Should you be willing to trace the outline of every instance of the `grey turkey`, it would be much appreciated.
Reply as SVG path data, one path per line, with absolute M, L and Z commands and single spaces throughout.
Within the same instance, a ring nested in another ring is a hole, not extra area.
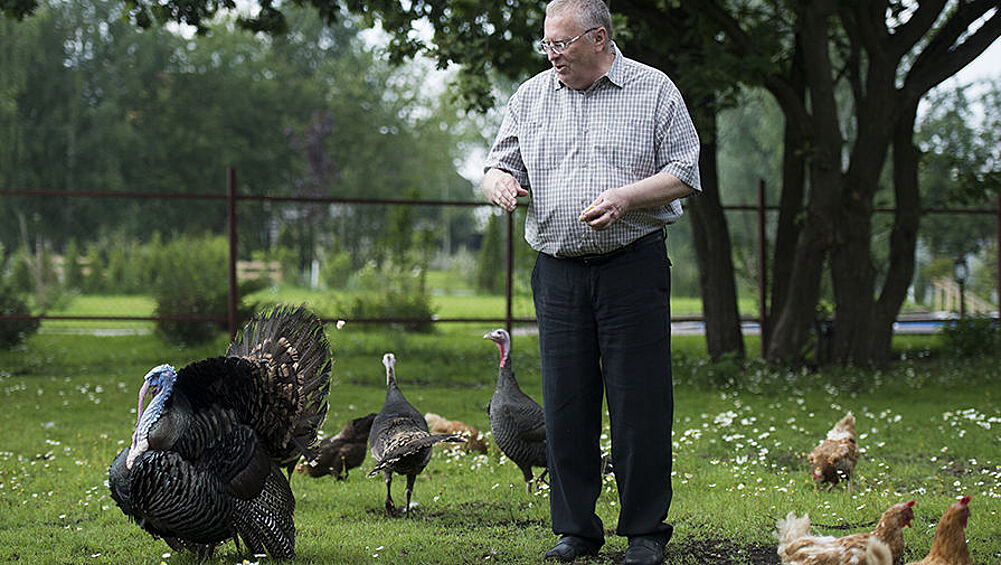
M 464 442 L 458 434 L 431 434 L 423 415 L 408 402 L 399 389 L 395 373 L 395 355 L 387 352 L 383 357 L 387 378 L 387 390 L 384 404 L 374 420 L 369 436 L 370 449 L 377 464 L 367 476 L 371 477 L 383 471 L 387 491 L 384 508 L 391 516 L 397 512 L 391 496 L 392 473 L 406 475 L 406 504 L 400 512 L 409 511 L 415 480 L 431 460 L 434 444 L 441 442 Z
M 545 421 L 542 407 L 520 389 L 514 373 L 511 358 L 511 336 L 505 329 L 495 329 L 483 337 L 495 342 L 499 350 L 500 362 L 497 384 L 487 409 L 492 434 L 495 442 L 500 450 L 519 467 L 523 474 L 527 492 L 531 493 L 533 485 L 533 467 L 547 468 L 547 450 Z M 545 468 L 537 479 L 542 481 L 547 472 Z
M 314 478 L 332 474 L 337 480 L 343 480 L 347 478 L 349 469 L 359 467 L 364 460 L 367 453 L 367 441 L 376 413 L 371 413 L 365 416 L 353 419 L 346 423 L 337 434 L 321 441 L 315 449 L 316 457 L 311 461 L 305 461 L 299 464 L 297 470 L 309 476 Z
M 191 363 L 177 371 L 165 363 L 148 372 L 139 393 L 137 421 L 131 444 L 117 455 L 109 468 L 109 487 L 122 512 L 154 537 L 162 537 L 172 549 L 193 551 L 201 560 L 210 557 L 215 547 L 233 538 L 255 554 L 267 553 L 277 559 L 291 559 L 295 556 L 294 498 L 287 479 L 297 460 L 313 445 L 326 414 L 331 360 L 328 342 L 321 322 L 303 307 L 279 306 L 247 323 L 241 335 L 231 343 L 225 355 Z M 153 396 L 144 408 L 146 395 Z

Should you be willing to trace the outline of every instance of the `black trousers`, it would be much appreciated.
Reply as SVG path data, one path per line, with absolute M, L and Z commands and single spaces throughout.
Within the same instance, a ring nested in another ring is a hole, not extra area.
M 664 535 L 671 527 L 664 523 L 671 501 L 671 437 L 673 401 L 670 361 L 670 267 L 662 235 L 642 238 L 622 250 L 607 255 L 582 259 L 558 258 L 540 253 L 532 274 L 532 285 L 540 334 L 544 404 L 547 432 L 552 530 L 558 535 L 577 535 L 602 544 L 604 537 L 603 523 L 595 513 L 595 504 L 602 489 L 600 445 L 603 394 L 607 396 L 611 428 L 612 460 L 619 494 L 620 512 L 616 533 L 623 536 Z

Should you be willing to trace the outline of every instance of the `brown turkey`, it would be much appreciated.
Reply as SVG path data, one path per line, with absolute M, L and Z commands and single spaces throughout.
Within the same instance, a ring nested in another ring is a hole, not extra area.
M 364 460 L 367 453 L 367 441 L 376 413 L 371 413 L 365 416 L 352 419 L 343 426 L 339 433 L 321 441 L 315 449 L 316 457 L 311 461 L 301 461 L 296 470 L 314 478 L 332 474 L 337 480 L 343 480 L 347 478 L 349 469 L 359 467 Z
M 396 473 L 407 476 L 406 505 L 399 511 L 405 513 L 409 511 L 416 477 L 431 461 L 433 445 L 440 442 L 460 442 L 464 441 L 458 434 L 431 434 L 422 414 L 408 402 L 399 389 L 395 373 L 395 356 L 391 353 L 386 353 L 383 358 L 387 377 L 387 390 L 384 404 L 374 420 L 369 436 L 369 446 L 377 464 L 369 474 L 370 478 L 383 471 L 387 492 L 384 506 L 389 515 L 397 513 L 391 494 L 392 473 Z
M 424 418 L 429 427 L 430 433 L 453 433 L 458 434 L 466 440 L 463 449 L 468 452 L 477 452 L 485 455 L 488 451 L 486 439 L 482 433 L 476 428 L 458 420 L 451 420 L 434 413 L 429 412 L 424 414 Z
M 511 336 L 505 329 L 495 329 L 483 337 L 496 343 L 499 350 L 500 362 L 497 384 L 487 409 L 492 434 L 494 441 L 502 452 L 519 467 L 526 482 L 526 491 L 531 493 L 533 485 L 533 467 L 547 468 L 547 450 L 545 421 L 542 407 L 520 389 L 514 373 L 510 356 L 511 350 Z M 537 479 L 542 480 L 548 470 L 544 470 Z
M 286 474 L 316 440 L 317 430 L 326 415 L 330 365 L 329 345 L 320 320 L 301 307 L 277 306 L 268 314 L 253 319 L 223 355 L 187 365 L 178 371 L 165 363 L 148 372 L 139 392 L 137 422 L 130 446 L 119 452 L 108 471 L 111 496 L 130 519 L 155 537 L 162 537 L 172 549 L 193 551 L 201 560 L 210 556 L 216 546 L 231 539 L 242 540 L 251 554 L 267 553 L 278 559 L 292 559 L 295 554 L 294 499 Z M 146 395 L 153 396 L 144 408 Z

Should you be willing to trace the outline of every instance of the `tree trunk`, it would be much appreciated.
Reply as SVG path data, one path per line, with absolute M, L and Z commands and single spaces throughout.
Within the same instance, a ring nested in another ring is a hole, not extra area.
M 831 257 L 832 277 L 836 307 L 833 357 L 843 363 L 852 362 L 870 366 L 869 352 L 872 345 L 873 317 L 877 269 L 871 257 L 873 202 L 887 154 L 896 111 L 894 106 L 896 61 L 881 51 L 870 52 L 863 76 L 860 66 L 860 39 L 851 43 L 854 54 L 848 75 L 854 97 L 857 132 L 851 151 L 850 160 L 839 204 L 839 220 L 836 224 L 835 241 Z M 853 13 L 845 12 L 841 16 L 848 22 L 854 22 Z
M 918 176 L 920 152 L 913 142 L 913 136 L 917 107 L 916 103 L 902 110 L 893 130 L 893 180 L 895 195 L 895 219 L 890 238 L 890 252 L 889 265 L 881 293 L 872 314 L 871 331 L 867 349 L 863 351 L 865 357 L 856 361 L 878 366 L 890 361 L 892 350 L 893 325 L 907 294 L 915 269 L 915 252 L 921 212 L 921 203 Z
M 795 249 L 786 298 L 782 303 L 772 305 L 775 321 L 766 356 L 769 360 L 779 362 L 795 362 L 801 360 L 815 322 L 816 309 L 820 296 L 820 285 L 828 253 L 832 247 L 843 176 L 841 172 L 841 152 L 842 142 L 828 48 L 828 32 L 826 21 L 833 11 L 833 3 L 820 2 L 807 5 L 801 17 L 803 29 L 798 37 L 803 57 L 806 80 L 810 87 L 812 112 L 809 119 L 810 143 L 809 168 L 810 188 L 809 203 Z
M 702 193 L 689 199 L 685 204 L 691 219 L 693 236 L 699 270 L 707 346 L 710 357 L 715 360 L 727 354 L 734 354 L 741 359 L 746 355 L 741 331 L 731 246 L 727 221 L 721 205 L 717 170 L 716 112 L 704 110 L 711 104 L 700 104 L 693 117 L 701 137 L 700 167 Z
M 765 329 L 769 334 L 769 342 L 778 309 L 787 300 L 797 241 L 800 234 L 805 191 L 807 155 L 809 148 L 808 136 L 803 123 L 797 123 L 795 116 L 799 114 L 792 109 L 783 107 L 785 119 L 782 176 L 778 219 L 771 265 L 771 284 L 770 307 L 766 313 Z M 802 66 L 801 50 L 797 47 L 792 68 L 788 79 L 789 89 L 796 104 L 805 107 L 806 86 Z M 781 105 L 795 103 L 780 96 L 775 96 Z

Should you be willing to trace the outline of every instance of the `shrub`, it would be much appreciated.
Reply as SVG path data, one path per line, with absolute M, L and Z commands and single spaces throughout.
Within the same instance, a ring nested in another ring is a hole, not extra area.
M 378 319 L 399 318 L 416 318 L 424 321 L 393 324 L 394 327 L 416 332 L 431 333 L 435 326 L 429 321 L 434 315 L 430 299 L 426 291 L 424 271 L 417 267 L 407 268 L 405 264 L 401 264 L 385 259 L 380 266 L 374 261 L 370 261 L 353 275 L 348 283 L 349 287 L 361 290 L 347 305 L 343 305 L 338 311 L 347 311 L 351 318 L 374 318 Z
M 434 331 L 434 325 L 430 320 L 433 314 L 429 298 L 426 294 L 408 294 L 392 290 L 387 292 L 367 292 L 354 298 L 349 310 L 352 318 L 396 319 L 405 318 L 413 318 L 421 321 L 394 323 L 388 325 L 392 328 L 409 332 L 430 333 Z M 374 324 L 361 324 L 362 328 L 375 328 Z
M 87 270 L 86 270 L 83 284 L 85 293 L 100 293 L 106 290 L 105 270 L 106 266 L 99 247 L 92 242 L 88 247 L 86 258 Z
M 75 240 L 70 240 L 67 246 L 64 258 L 64 284 L 67 289 L 73 291 L 77 291 L 83 288 L 84 277 L 80 260 L 79 248 Z
M 0 348 L 10 349 L 21 343 L 29 336 L 37 332 L 40 324 L 38 319 L 29 319 L 25 320 L 6 320 L 0 321 Z M 27 303 L 17 291 L 7 281 L 0 279 L 0 314 L 7 315 L 25 315 L 31 313 Z
M 215 237 L 198 239 L 186 236 L 178 239 L 160 248 L 157 263 L 162 270 L 159 279 L 154 285 L 154 297 L 157 304 L 155 312 L 157 316 L 205 316 L 226 319 L 228 312 L 228 243 L 223 237 Z M 212 339 L 228 326 L 225 322 L 198 322 L 159 320 L 156 328 L 164 339 L 171 343 L 190 345 L 204 343 Z M 244 296 L 263 286 L 261 281 L 247 281 L 239 288 L 239 295 Z M 254 305 L 241 305 L 238 313 L 242 320 L 248 317 L 257 309 Z
M 341 289 L 346 286 L 353 271 L 353 266 L 351 255 L 345 251 L 338 251 L 327 254 L 323 261 L 321 269 L 321 277 L 324 283 L 328 288 Z
M 948 352 L 963 357 L 981 357 L 998 353 L 1001 334 L 999 330 L 999 321 L 991 318 L 965 318 L 948 322 L 943 326 L 942 339 Z
M 502 225 L 503 217 L 492 213 L 488 221 L 482 243 L 476 274 L 476 288 L 482 292 L 491 293 L 499 293 L 504 291 L 506 283 L 506 259 L 504 245 L 504 235 Z

